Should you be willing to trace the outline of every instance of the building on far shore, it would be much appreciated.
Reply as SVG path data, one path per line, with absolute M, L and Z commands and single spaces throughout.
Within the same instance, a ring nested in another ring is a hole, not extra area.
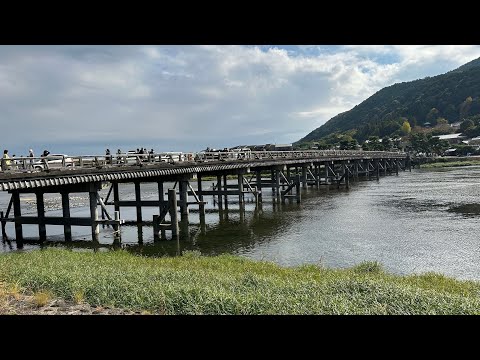
M 456 133 L 458 134 L 451 134 L 435 136 L 434 137 L 438 138 L 441 140 L 445 140 L 449 142 L 449 144 L 459 144 L 466 139 L 466 138 L 467 137 L 460 133 Z

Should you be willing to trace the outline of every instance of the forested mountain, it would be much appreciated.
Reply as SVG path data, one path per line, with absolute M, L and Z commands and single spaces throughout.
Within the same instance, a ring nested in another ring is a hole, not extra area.
M 480 112 L 480 58 L 479 58 L 445 74 L 413 81 L 395 84 L 379 91 L 349 111 L 337 115 L 296 143 L 296 145 L 313 141 L 317 141 L 333 134 L 348 134 L 360 143 L 372 136 L 382 137 L 386 136 L 405 135 L 405 129 L 401 129 L 407 120 L 411 127 L 422 126 L 428 122 L 432 127 L 439 123 L 446 123 L 445 119 L 451 123 L 466 119 L 478 120 Z

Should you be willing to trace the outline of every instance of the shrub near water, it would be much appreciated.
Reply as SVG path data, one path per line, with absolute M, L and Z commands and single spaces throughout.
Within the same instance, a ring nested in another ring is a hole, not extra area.
M 0 256 L 0 281 L 17 284 L 33 292 L 50 291 L 54 296 L 73 301 L 84 301 L 93 305 L 111 306 L 135 310 L 143 310 L 158 314 L 475 314 L 480 313 L 479 283 L 470 281 L 458 281 L 434 274 L 401 277 L 384 273 L 378 263 L 373 262 L 363 263 L 349 270 L 329 270 L 310 265 L 293 268 L 285 268 L 271 263 L 253 261 L 233 256 L 203 257 L 191 252 L 187 256 L 174 258 L 145 258 L 122 251 L 95 253 L 50 249 L 21 253 L 11 253 Z

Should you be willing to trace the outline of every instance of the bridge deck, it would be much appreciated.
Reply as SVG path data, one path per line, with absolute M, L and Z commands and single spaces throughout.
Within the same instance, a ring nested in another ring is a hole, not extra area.
M 405 159 L 407 154 L 398 152 L 337 151 L 293 151 L 285 152 L 212 153 L 178 155 L 176 162 L 171 155 L 159 154 L 134 156 L 134 164 L 129 164 L 126 156 L 117 164 L 117 155 L 110 158 L 103 156 L 95 156 L 92 162 L 92 156 L 84 157 L 69 157 L 67 162 L 63 159 L 58 168 L 51 168 L 36 172 L 24 157 L 14 165 L 15 158 L 11 160 L 10 168 L 0 172 L 0 190 L 4 191 L 22 189 L 80 184 L 93 182 L 110 181 L 125 182 L 155 177 L 164 177 L 194 174 L 203 174 L 240 171 L 252 168 L 270 168 L 276 166 L 355 160 L 388 159 Z M 2 167 L 5 167 L 5 159 L 2 159 Z M 45 160 L 50 161 L 49 156 Z

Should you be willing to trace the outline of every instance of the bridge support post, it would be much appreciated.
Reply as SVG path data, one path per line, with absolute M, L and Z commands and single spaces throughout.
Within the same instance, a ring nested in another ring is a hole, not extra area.
M 238 176 L 238 183 L 239 199 L 240 209 L 242 212 L 242 208 L 244 204 L 244 198 L 243 189 L 244 191 L 243 184 L 243 174 L 239 173 Z
M 42 242 L 46 240 L 46 233 L 45 216 L 44 197 L 44 193 L 41 191 L 36 191 L 35 194 L 36 195 L 37 207 L 38 224 L 39 234 L 40 241 Z
M 22 225 L 20 217 L 21 217 L 21 212 L 20 195 L 19 191 L 13 191 L 12 194 L 14 212 L 15 224 L 15 232 L 16 236 L 17 248 L 23 248 L 23 232 Z
M 324 162 L 325 179 L 325 184 L 328 185 L 329 181 L 328 182 L 329 174 L 329 164 L 328 162 Z
M 256 185 L 258 193 L 258 202 L 262 202 L 262 187 L 261 180 L 262 182 L 261 170 L 257 170 L 256 173 Z
M 203 199 L 202 184 L 202 176 L 201 174 L 197 174 L 197 194 L 199 199 L 201 203 L 199 205 L 199 214 L 200 222 L 203 223 L 205 222 L 205 206 L 203 202 L 204 198 Z
M 188 187 L 187 183 L 188 182 L 183 179 L 179 181 L 179 191 L 181 219 L 181 221 L 188 221 L 188 214 L 189 214 L 187 201 L 188 203 Z
M 275 193 L 275 176 L 274 169 L 271 169 L 271 177 L 272 191 L 272 195 L 276 194 Z
M 4 216 L 4 212 L 2 211 L 0 211 L 0 218 L 2 219 L 1 223 L 2 231 L 2 236 L 3 238 L 7 238 L 7 236 L 5 228 L 6 223 L 7 222 L 3 221 Z
M 142 223 L 142 216 L 141 197 L 140 181 L 136 181 L 134 182 L 135 188 L 135 194 L 136 208 L 137 222 L 138 224 Z
M 119 229 L 119 225 L 118 224 L 114 224 L 113 227 L 115 233 L 114 234 L 114 242 L 120 242 L 121 238 Z M 120 215 L 118 211 L 114 211 L 114 220 L 116 221 L 120 221 Z
M 168 192 L 169 212 L 171 220 L 171 225 L 172 237 L 178 237 L 179 233 L 178 215 L 177 212 L 177 205 L 176 190 L 174 189 L 169 189 Z
M 354 160 L 354 178 L 357 182 L 359 178 L 359 162 L 358 160 Z
M 378 180 L 379 180 L 380 169 L 379 166 L 379 161 L 380 160 L 376 159 L 374 161 L 374 167 L 377 181 Z
M 303 188 L 307 188 L 307 167 L 306 165 L 302 165 L 302 186 Z
M 315 173 L 314 171 L 315 177 L 315 184 L 317 189 L 319 189 L 320 183 L 320 163 L 319 165 L 318 163 L 314 165 Z
M 120 212 L 120 208 L 119 203 L 120 199 L 119 198 L 119 186 L 118 182 L 113 182 L 115 183 L 112 183 L 113 188 L 114 200 L 114 211 L 116 211 Z
M 279 198 L 281 193 L 280 174 L 280 169 L 277 167 L 275 170 L 275 180 L 276 194 L 277 198 Z
M 90 204 L 90 216 L 91 220 L 92 238 L 93 241 L 98 242 L 99 226 L 97 221 L 98 221 L 97 197 L 97 190 L 96 183 L 92 183 L 94 184 L 90 184 L 89 196 Z
M 399 170 L 399 161 L 400 160 L 396 159 L 394 160 L 395 164 L 394 166 L 395 166 L 396 175 L 398 176 Z
M 159 214 L 161 213 L 163 208 L 165 204 L 164 193 L 164 185 L 162 181 L 158 181 L 157 183 L 158 189 L 159 207 Z
M 345 185 L 348 190 L 349 188 L 349 170 L 347 166 L 347 160 L 343 160 L 345 161 L 342 161 L 342 165 L 343 175 L 345 181 Z
M 158 188 L 158 192 L 159 202 L 160 203 L 159 208 L 159 214 L 161 214 L 163 209 L 165 206 L 164 189 L 164 185 L 163 181 L 158 181 L 157 184 Z M 162 239 L 166 239 L 165 229 L 162 227 L 160 227 L 161 240 Z M 156 233 L 158 238 L 158 230 Z
M 295 180 L 296 192 L 296 200 L 297 204 L 300 204 L 301 200 L 301 186 L 300 188 L 301 183 L 300 174 L 297 173 Z
M 227 180 L 227 174 L 224 174 L 223 177 L 223 186 L 225 194 L 224 196 L 224 200 L 225 204 L 224 203 L 225 210 L 228 210 L 228 197 L 227 193 L 228 189 Z
M 383 160 L 384 174 L 385 177 L 387 174 L 387 161 L 385 157 Z
M 217 175 L 217 185 L 216 185 L 218 193 L 218 202 L 219 208 L 222 208 L 222 197 L 221 193 L 222 189 L 221 183 L 222 185 L 222 177 L 221 175 Z

